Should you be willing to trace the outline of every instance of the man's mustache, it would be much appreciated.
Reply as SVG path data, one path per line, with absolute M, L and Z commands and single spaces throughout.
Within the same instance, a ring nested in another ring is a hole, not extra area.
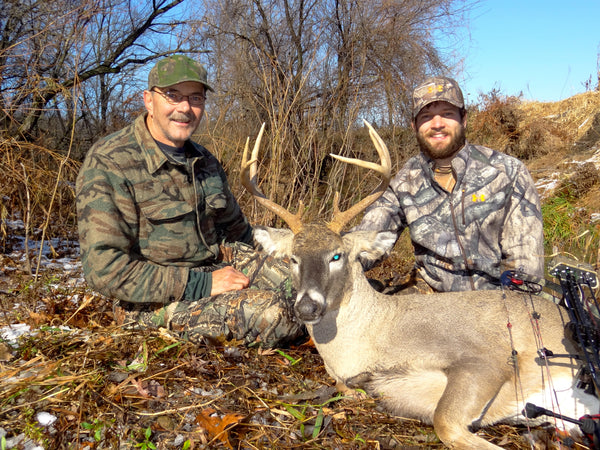
M 168 116 L 169 120 L 171 120 L 181 122 L 191 122 L 193 118 L 186 114 L 182 113 L 174 113 Z

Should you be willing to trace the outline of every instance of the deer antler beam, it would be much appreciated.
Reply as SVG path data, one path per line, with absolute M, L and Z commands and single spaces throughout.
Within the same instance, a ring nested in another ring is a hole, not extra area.
M 240 177 L 242 184 L 254 197 L 256 201 L 286 222 L 292 232 L 297 233 L 303 228 L 302 215 L 304 208 L 302 202 L 299 202 L 299 208 L 297 213 L 293 214 L 283 207 L 268 199 L 260 190 L 257 185 L 257 180 L 258 154 L 265 127 L 265 123 L 263 123 L 256 140 L 251 155 L 251 159 L 248 161 L 249 137 L 246 142 L 242 158 Z
M 342 213 L 339 209 L 339 194 L 336 192 L 334 199 L 334 212 L 333 217 L 327 226 L 333 231 L 339 233 L 347 223 L 364 210 L 384 193 L 388 186 L 391 179 L 391 159 L 387 147 L 382 139 L 371 125 L 365 119 L 364 123 L 368 127 L 370 136 L 381 160 L 381 164 L 374 163 L 362 160 L 331 154 L 331 156 L 343 162 L 372 170 L 378 173 L 382 176 L 382 180 L 374 191 L 355 205 Z

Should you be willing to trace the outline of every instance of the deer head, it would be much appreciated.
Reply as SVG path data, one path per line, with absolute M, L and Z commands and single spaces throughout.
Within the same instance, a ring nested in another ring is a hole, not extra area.
M 347 223 L 381 195 L 388 185 L 390 176 L 389 153 L 370 125 L 369 132 L 382 161 L 381 165 L 331 155 L 343 161 L 376 170 L 384 179 L 374 193 L 344 212 L 340 212 L 336 194 L 333 219 L 328 224 L 304 224 L 301 217 L 302 207 L 296 215 L 268 200 L 258 189 L 255 181 L 258 150 L 262 128 L 249 161 L 247 142 L 242 165 L 242 182 L 262 205 L 274 212 L 290 226 L 291 231 L 255 226 L 255 238 L 269 253 L 290 257 L 292 276 L 297 292 L 294 308 L 297 317 L 305 323 L 328 372 L 339 383 L 360 388 L 380 398 L 384 407 L 395 415 L 417 419 L 433 424 L 437 434 L 448 447 L 470 449 L 501 449 L 471 432 L 475 428 L 502 421 L 519 422 L 519 412 L 527 401 L 544 402 L 548 406 L 561 403 L 561 415 L 569 408 L 572 417 L 598 413 L 598 398 L 576 387 L 579 361 L 568 355 L 577 353 L 564 334 L 566 313 L 559 306 L 545 299 L 530 295 L 525 302 L 522 294 L 497 290 L 438 293 L 427 295 L 405 293 L 393 296 L 383 294 L 371 289 L 357 257 L 375 257 L 394 243 L 397 234 L 391 232 L 359 231 L 340 233 Z M 544 348 L 568 359 L 553 362 L 539 356 L 542 332 Z M 533 325 L 532 311 L 543 320 Z M 506 326 L 510 311 L 510 327 Z
M 242 183 L 261 205 L 274 213 L 287 223 L 291 230 L 282 230 L 265 227 L 255 227 L 255 238 L 263 247 L 266 252 L 281 257 L 286 256 L 290 258 L 293 282 L 298 292 L 294 308 L 299 319 L 308 324 L 317 323 L 328 308 L 335 308 L 337 303 L 342 302 L 351 274 L 351 264 L 360 253 L 362 257 L 378 259 L 389 240 L 397 239 L 394 233 L 370 233 L 366 240 L 363 232 L 358 240 L 354 234 L 341 236 L 340 233 L 351 220 L 381 196 L 389 184 L 391 176 L 391 159 L 386 145 L 370 124 L 364 121 L 381 160 L 380 164 L 332 154 L 331 156 L 343 162 L 373 170 L 382 176 L 382 181 L 372 193 L 345 211 L 339 210 L 339 192 L 335 193 L 332 220 L 325 224 L 307 224 L 302 221 L 303 206 L 301 202 L 297 213 L 293 214 L 286 209 L 268 199 L 259 189 L 256 183 L 258 154 L 264 128 L 264 123 L 256 140 L 250 159 L 248 159 L 249 140 L 247 140 L 243 155 L 241 173 Z

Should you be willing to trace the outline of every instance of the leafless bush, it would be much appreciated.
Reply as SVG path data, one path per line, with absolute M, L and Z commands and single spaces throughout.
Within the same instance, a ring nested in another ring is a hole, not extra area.
M 40 237 L 42 228 L 46 230 L 46 235 L 72 237 L 76 226 L 74 198 L 74 181 L 80 164 L 56 152 L 36 145 L 13 141 L 1 140 L 0 145 L 0 168 L 3 178 L 0 188 L 0 206 L 3 224 L 10 220 L 22 220 L 26 226 L 24 231 L 27 235 Z M 65 170 L 58 170 L 62 164 Z M 52 220 L 47 220 L 51 214 Z
M 516 146 L 520 138 L 520 132 L 518 128 L 520 117 L 520 113 L 517 107 L 519 103 L 519 99 L 515 97 L 508 97 L 501 95 L 498 90 L 493 90 L 488 94 L 480 94 L 478 106 L 476 110 L 471 111 L 468 124 L 469 134 L 469 139 L 473 142 L 503 151 L 510 154 Z
M 470 111 L 468 130 L 468 138 L 473 142 L 499 150 L 523 160 L 529 160 L 566 147 L 569 143 L 567 135 L 555 123 L 548 119 L 539 116 L 532 119 L 525 117 L 521 106 L 521 98 L 512 96 L 505 96 L 495 89 L 488 94 L 480 95 L 478 106 Z
M 580 199 L 594 187 L 600 183 L 600 172 L 592 162 L 587 162 L 577 166 L 573 172 L 556 188 L 555 193 L 556 197 L 562 195 L 574 200 Z

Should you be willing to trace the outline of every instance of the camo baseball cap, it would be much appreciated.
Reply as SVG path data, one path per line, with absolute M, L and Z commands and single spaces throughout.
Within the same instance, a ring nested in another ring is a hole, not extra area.
M 148 75 L 148 91 L 154 87 L 158 87 L 162 88 L 174 85 L 181 82 L 190 81 L 198 82 L 204 85 L 207 90 L 214 91 L 207 82 L 207 71 L 203 65 L 184 55 L 172 55 L 157 62 Z
M 445 101 L 459 108 L 464 108 L 464 100 L 462 92 L 457 82 L 453 79 L 441 76 L 430 77 L 414 89 L 413 94 L 413 119 L 415 119 L 419 112 L 426 106 L 431 103 L 438 101 Z

